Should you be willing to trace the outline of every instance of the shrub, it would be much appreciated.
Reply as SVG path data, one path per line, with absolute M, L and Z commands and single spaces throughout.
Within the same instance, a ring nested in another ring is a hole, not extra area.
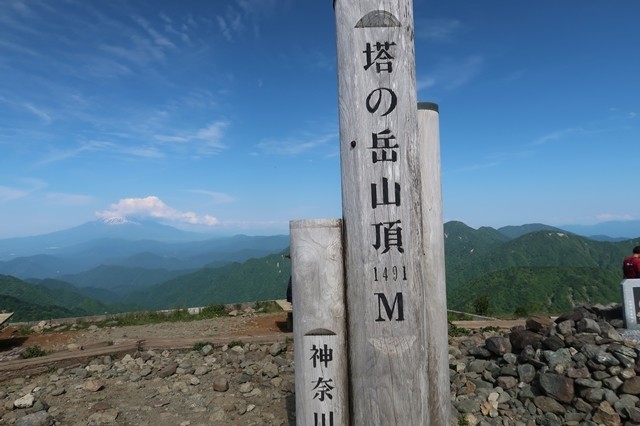
M 490 300 L 487 295 L 483 295 L 477 297 L 473 302 L 473 312 L 478 315 L 487 316 L 490 314 Z
M 459 327 L 453 323 L 452 322 L 448 322 L 448 335 L 451 337 L 455 337 L 463 335 L 468 335 L 471 333 L 469 329 L 463 327 Z
M 201 351 L 205 346 L 209 345 L 213 346 L 213 344 L 209 342 L 196 342 L 193 347 L 193 350 L 196 351 Z
M 23 359 L 34 358 L 43 356 L 47 355 L 48 352 L 37 345 L 33 345 L 29 346 L 23 351 L 21 355 Z
M 282 312 L 282 309 L 276 302 L 272 301 L 257 301 L 255 304 L 255 310 L 260 312 L 269 313 Z
M 223 304 L 218 304 L 214 305 L 205 306 L 201 311 L 199 316 L 202 318 L 210 318 L 226 316 L 228 314 Z

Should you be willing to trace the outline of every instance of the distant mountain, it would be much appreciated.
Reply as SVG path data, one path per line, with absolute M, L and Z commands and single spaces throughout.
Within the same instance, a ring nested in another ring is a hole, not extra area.
M 17 277 L 0 277 L 0 295 L 8 306 L 15 306 L 16 301 L 33 304 L 36 308 L 19 307 L 33 313 L 39 310 L 47 315 L 85 315 L 89 312 L 114 312 L 129 309 L 156 309 L 284 298 L 291 262 L 284 258 L 289 246 L 289 236 L 253 237 L 239 236 L 188 241 L 133 240 L 126 238 L 97 238 L 58 248 L 55 255 L 39 254 L 15 258 L 0 263 L 0 273 Z M 513 313 L 514 309 L 550 312 L 584 302 L 619 301 L 620 267 L 622 259 L 640 242 L 640 238 L 617 241 L 597 241 L 566 230 L 541 224 L 531 224 L 494 229 L 490 227 L 472 228 L 461 222 L 444 223 L 447 298 L 449 307 L 470 311 L 476 298 L 487 297 L 496 313 Z M 18 278 L 32 278 L 27 283 Z
M 521 266 L 504 269 L 484 274 L 452 290 L 449 299 L 449 307 L 455 310 L 472 311 L 473 302 L 480 296 L 487 295 L 489 303 L 491 313 L 512 313 L 529 314 L 551 312 L 566 312 L 581 304 L 606 303 L 620 300 L 620 291 L 618 275 L 603 269 L 592 267 L 588 268 L 568 267 L 527 267 Z
M 253 236 L 238 235 L 231 237 L 226 237 L 186 242 L 166 242 L 150 240 L 131 241 L 124 239 L 96 239 L 58 249 L 55 256 L 42 254 L 14 258 L 0 263 L 0 274 L 12 275 L 21 278 L 59 278 L 66 275 L 77 274 L 102 265 L 109 265 L 131 267 L 143 267 L 148 269 L 187 270 L 195 270 L 206 265 L 216 267 L 231 262 L 242 262 L 253 257 L 262 257 L 282 250 L 289 246 L 290 241 L 287 235 L 267 236 Z
M 32 320 L 102 314 L 106 312 L 113 312 L 111 308 L 85 296 L 79 292 L 70 284 L 49 280 L 43 283 L 29 283 L 10 276 L 0 275 L 0 310 L 14 311 L 13 322 Z
M 448 305 L 454 309 L 471 310 L 470 302 L 482 296 L 489 297 L 498 313 L 513 313 L 512 307 L 534 306 L 542 312 L 558 312 L 559 307 L 582 302 L 620 301 L 621 261 L 640 240 L 629 240 L 621 242 L 606 242 L 596 241 L 560 230 L 546 230 L 534 232 L 504 241 L 484 238 L 487 232 L 454 224 L 458 233 L 453 241 L 445 223 L 447 239 L 445 243 Z M 562 295 L 548 291 L 550 287 L 557 288 L 560 284 L 562 288 L 587 286 L 579 298 L 575 292 L 569 299 L 569 290 L 563 290 Z M 454 242 L 457 247 L 459 255 L 450 247 Z M 517 281 L 509 282 L 509 277 L 518 277 Z M 541 298 L 547 302 L 538 303 Z
M 580 235 L 589 237 L 593 239 L 606 240 L 622 240 L 635 239 L 640 237 L 640 220 L 634 220 L 630 221 L 610 221 L 592 225 L 565 225 L 561 227 L 567 231 Z
M 534 232 L 543 231 L 562 232 L 566 232 L 566 230 L 538 223 L 532 224 L 527 224 L 519 226 L 508 226 L 499 228 L 498 231 L 503 234 L 510 238 L 517 238 L 524 235 Z
M 180 241 L 192 241 L 210 238 L 210 236 L 181 230 L 149 220 L 141 221 L 117 220 L 109 219 L 89 222 L 73 228 L 36 236 L 5 239 L 0 240 L 0 261 L 20 256 L 30 256 L 36 254 L 56 254 L 61 249 L 93 240 L 104 239 L 121 239 L 130 241 L 143 240 L 151 240 L 175 242 Z
M 78 287 L 83 288 L 103 289 L 120 296 L 164 282 L 192 271 L 171 271 L 164 269 L 148 269 L 140 267 L 129 267 L 109 265 L 102 265 L 79 274 L 62 276 L 61 279 Z
M 150 309 L 175 308 L 194 306 L 204 306 L 214 304 L 224 304 L 266 300 L 284 299 L 286 295 L 286 290 L 291 271 L 291 262 L 284 257 L 285 252 L 256 259 L 251 259 L 243 263 L 233 263 L 217 268 L 204 268 L 189 274 L 178 277 L 168 281 L 128 295 L 128 299 L 137 303 L 143 304 Z
M 477 230 L 472 228 L 461 222 L 455 221 L 444 223 L 446 273 L 447 285 L 449 288 L 451 282 L 454 287 L 473 275 L 474 266 L 483 255 L 490 252 L 510 239 L 493 228 L 485 227 Z
M 81 264 L 79 266 L 78 262 L 71 259 L 64 259 L 49 255 L 41 254 L 27 257 L 20 257 L 4 262 L 0 262 L 0 274 L 10 275 L 21 278 L 36 278 L 59 277 L 62 273 L 79 272 L 87 265 Z

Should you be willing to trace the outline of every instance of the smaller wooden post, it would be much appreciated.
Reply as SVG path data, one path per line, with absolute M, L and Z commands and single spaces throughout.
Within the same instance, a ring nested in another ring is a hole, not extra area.
M 640 279 L 625 279 L 621 282 L 623 301 L 625 328 L 638 330 L 640 327 Z
M 349 424 L 346 331 L 344 292 L 344 275 L 341 220 L 337 219 L 290 221 L 295 359 L 296 425 L 321 425 L 328 426 Z

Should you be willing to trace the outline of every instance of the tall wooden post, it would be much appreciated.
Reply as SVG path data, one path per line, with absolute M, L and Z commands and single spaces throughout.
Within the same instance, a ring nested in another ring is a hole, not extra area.
M 432 158 L 436 151 L 420 142 L 416 105 L 413 11 L 412 0 L 335 0 L 334 5 L 336 14 L 342 183 L 349 355 L 350 369 L 351 420 L 353 425 L 447 425 L 450 417 L 447 353 L 446 306 L 439 170 L 439 159 Z M 438 133 L 431 115 L 425 120 L 427 140 Z
M 336 219 L 290 221 L 295 358 L 296 420 L 297 425 L 337 426 L 349 424 L 345 304 L 344 299 L 344 271 L 343 267 L 341 221 Z

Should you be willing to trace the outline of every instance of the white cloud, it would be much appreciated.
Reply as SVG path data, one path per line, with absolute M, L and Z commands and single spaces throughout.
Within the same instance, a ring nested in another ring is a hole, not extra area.
M 101 212 L 96 212 L 97 216 L 104 219 L 113 218 L 150 218 L 175 222 L 212 226 L 217 225 L 219 222 L 216 217 L 209 215 L 199 215 L 189 211 L 183 212 L 166 205 L 161 199 L 155 196 L 150 196 L 143 198 L 127 198 L 119 200 L 118 203 L 112 204 L 109 209 Z

